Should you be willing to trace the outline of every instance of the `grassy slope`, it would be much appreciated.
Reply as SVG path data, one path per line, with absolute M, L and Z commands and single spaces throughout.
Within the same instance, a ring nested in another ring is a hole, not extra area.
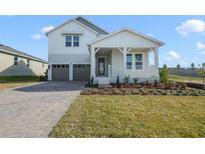
M 39 82 L 40 78 L 39 80 L 39 76 L 0 76 L 0 90 L 8 89 L 9 88 L 13 88 L 17 87 L 22 86 L 30 85 L 36 82 Z
M 0 76 L 0 82 L 38 82 L 40 80 L 39 76 Z
M 168 80 L 178 81 L 185 82 L 189 82 L 202 83 L 203 82 L 202 78 L 196 77 L 192 77 L 182 76 L 171 74 L 169 74 L 168 78 L 170 79 Z
M 0 83 L 0 90 L 3 90 L 7 89 L 12 88 L 23 86 L 31 85 L 35 83 L 36 82 L 20 82 L 14 83 L 16 82 L 12 82 L 10 83 Z
M 54 128 L 49 137 L 205 137 L 205 97 L 195 97 L 159 96 L 91 96 L 80 96 L 72 105 Z

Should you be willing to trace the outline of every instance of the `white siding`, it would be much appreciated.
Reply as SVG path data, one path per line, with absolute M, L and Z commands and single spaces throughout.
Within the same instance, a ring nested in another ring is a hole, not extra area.
M 72 21 L 67 24 L 59 28 L 52 32 L 48 35 L 48 54 L 49 56 L 54 55 L 71 55 L 69 56 L 76 55 L 89 55 L 89 51 L 87 46 L 88 42 L 95 39 L 97 37 L 96 34 L 87 29 L 81 25 L 75 22 L 76 21 Z M 61 33 L 68 32 L 66 31 L 73 32 L 78 32 L 82 34 L 81 36 L 80 34 L 80 46 L 78 47 L 66 47 L 65 44 L 65 36 Z M 52 63 L 51 59 L 50 58 L 49 63 Z
M 132 54 L 132 59 L 133 61 L 132 66 L 132 70 L 127 70 L 126 68 L 126 75 L 130 77 L 131 79 L 136 78 L 148 78 L 150 77 L 149 68 L 148 60 L 149 60 L 148 56 L 148 52 L 146 50 L 138 49 L 133 49 L 128 53 L 131 54 Z M 122 81 L 124 77 L 123 66 L 123 54 L 117 49 L 113 49 L 112 52 L 112 73 L 111 82 L 116 82 L 117 76 L 119 75 L 121 81 Z M 135 54 L 137 54 L 138 53 L 143 54 L 143 68 L 144 69 L 140 70 L 135 69 Z
M 123 54 L 117 49 L 113 49 L 112 52 L 112 63 L 111 70 L 112 82 L 116 82 L 117 77 L 119 74 L 121 80 L 123 77 Z
M 136 35 L 131 32 L 127 31 L 124 31 L 120 32 L 103 40 L 100 40 L 100 41 L 93 44 L 93 46 L 100 47 L 131 47 L 146 48 L 155 47 L 159 47 L 159 44 L 155 43 L 152 41 L 144 38 L 140 36 Z

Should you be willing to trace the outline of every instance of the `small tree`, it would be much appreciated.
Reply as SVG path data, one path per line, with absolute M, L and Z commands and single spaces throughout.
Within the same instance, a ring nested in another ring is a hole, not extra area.
M 164 69 L 167 69 L 167 65 L 165 63 L 163 66 Z
M 203 82 L 204 84 L 205 82 L 205 63 L 202 63 L 202 67 L 198 72 L 198 74 L 202 76 Z
M 176 67 L 178 68 L 176 69 L 178 69 L 182 68 L 181 67 L 180 63 L 179 65 L 178 63 Z
M 160 82 L 164 83 L 168 83 L 168 69 L 164 69 L 164 68 L 160 70 Z
M 195 65 L 192 61 L 191 66 L 191 68 L 194 69 L 195 67 Z

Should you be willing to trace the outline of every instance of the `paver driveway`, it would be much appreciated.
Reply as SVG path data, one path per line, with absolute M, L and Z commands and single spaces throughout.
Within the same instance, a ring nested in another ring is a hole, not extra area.
M 0 91 L 0 137 L 47 137 L 53 127 L 58 121 L 64 113 L 75 98 L 79 95 L 80 91 L 84 86 L 84 82 L 77 82 L 71 81 L 73 82 L 50 82 L 42 83 L 37 85 L 9 90 Z

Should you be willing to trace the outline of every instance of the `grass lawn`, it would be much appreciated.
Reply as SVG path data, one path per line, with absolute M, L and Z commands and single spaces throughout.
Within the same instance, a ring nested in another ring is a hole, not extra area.
M 0 82 L 36 82 L 40 81 L 40 77 L 38 76 L 0 76 Z
M 39 80 L 39 76 L 0 76 L 0 90 L 4 90 L 9 88 L 13 88 L 21 86 L 31 85 L 37 82 L 39 82 L 40 78 Z
M 8 83 L 0 83 L 0 90 L 4 90 L 9 88 L 13 88 L 23 86 L 31 85 L 35 83 L 36 82 L 12 82 Z
M 173 81 L 188 82 L 199 83 L 203 83 L 203 82 L 202 78 L 196 77 L 192 77 L 182 76 L 171 74 L 169 74 L 168 77 L 168 79 Z
M 205 137 L 205 97 L 203 96 L 165 96 L 115 96 L 94 96 L 79 96 L 54 128 L 49 137 Z

